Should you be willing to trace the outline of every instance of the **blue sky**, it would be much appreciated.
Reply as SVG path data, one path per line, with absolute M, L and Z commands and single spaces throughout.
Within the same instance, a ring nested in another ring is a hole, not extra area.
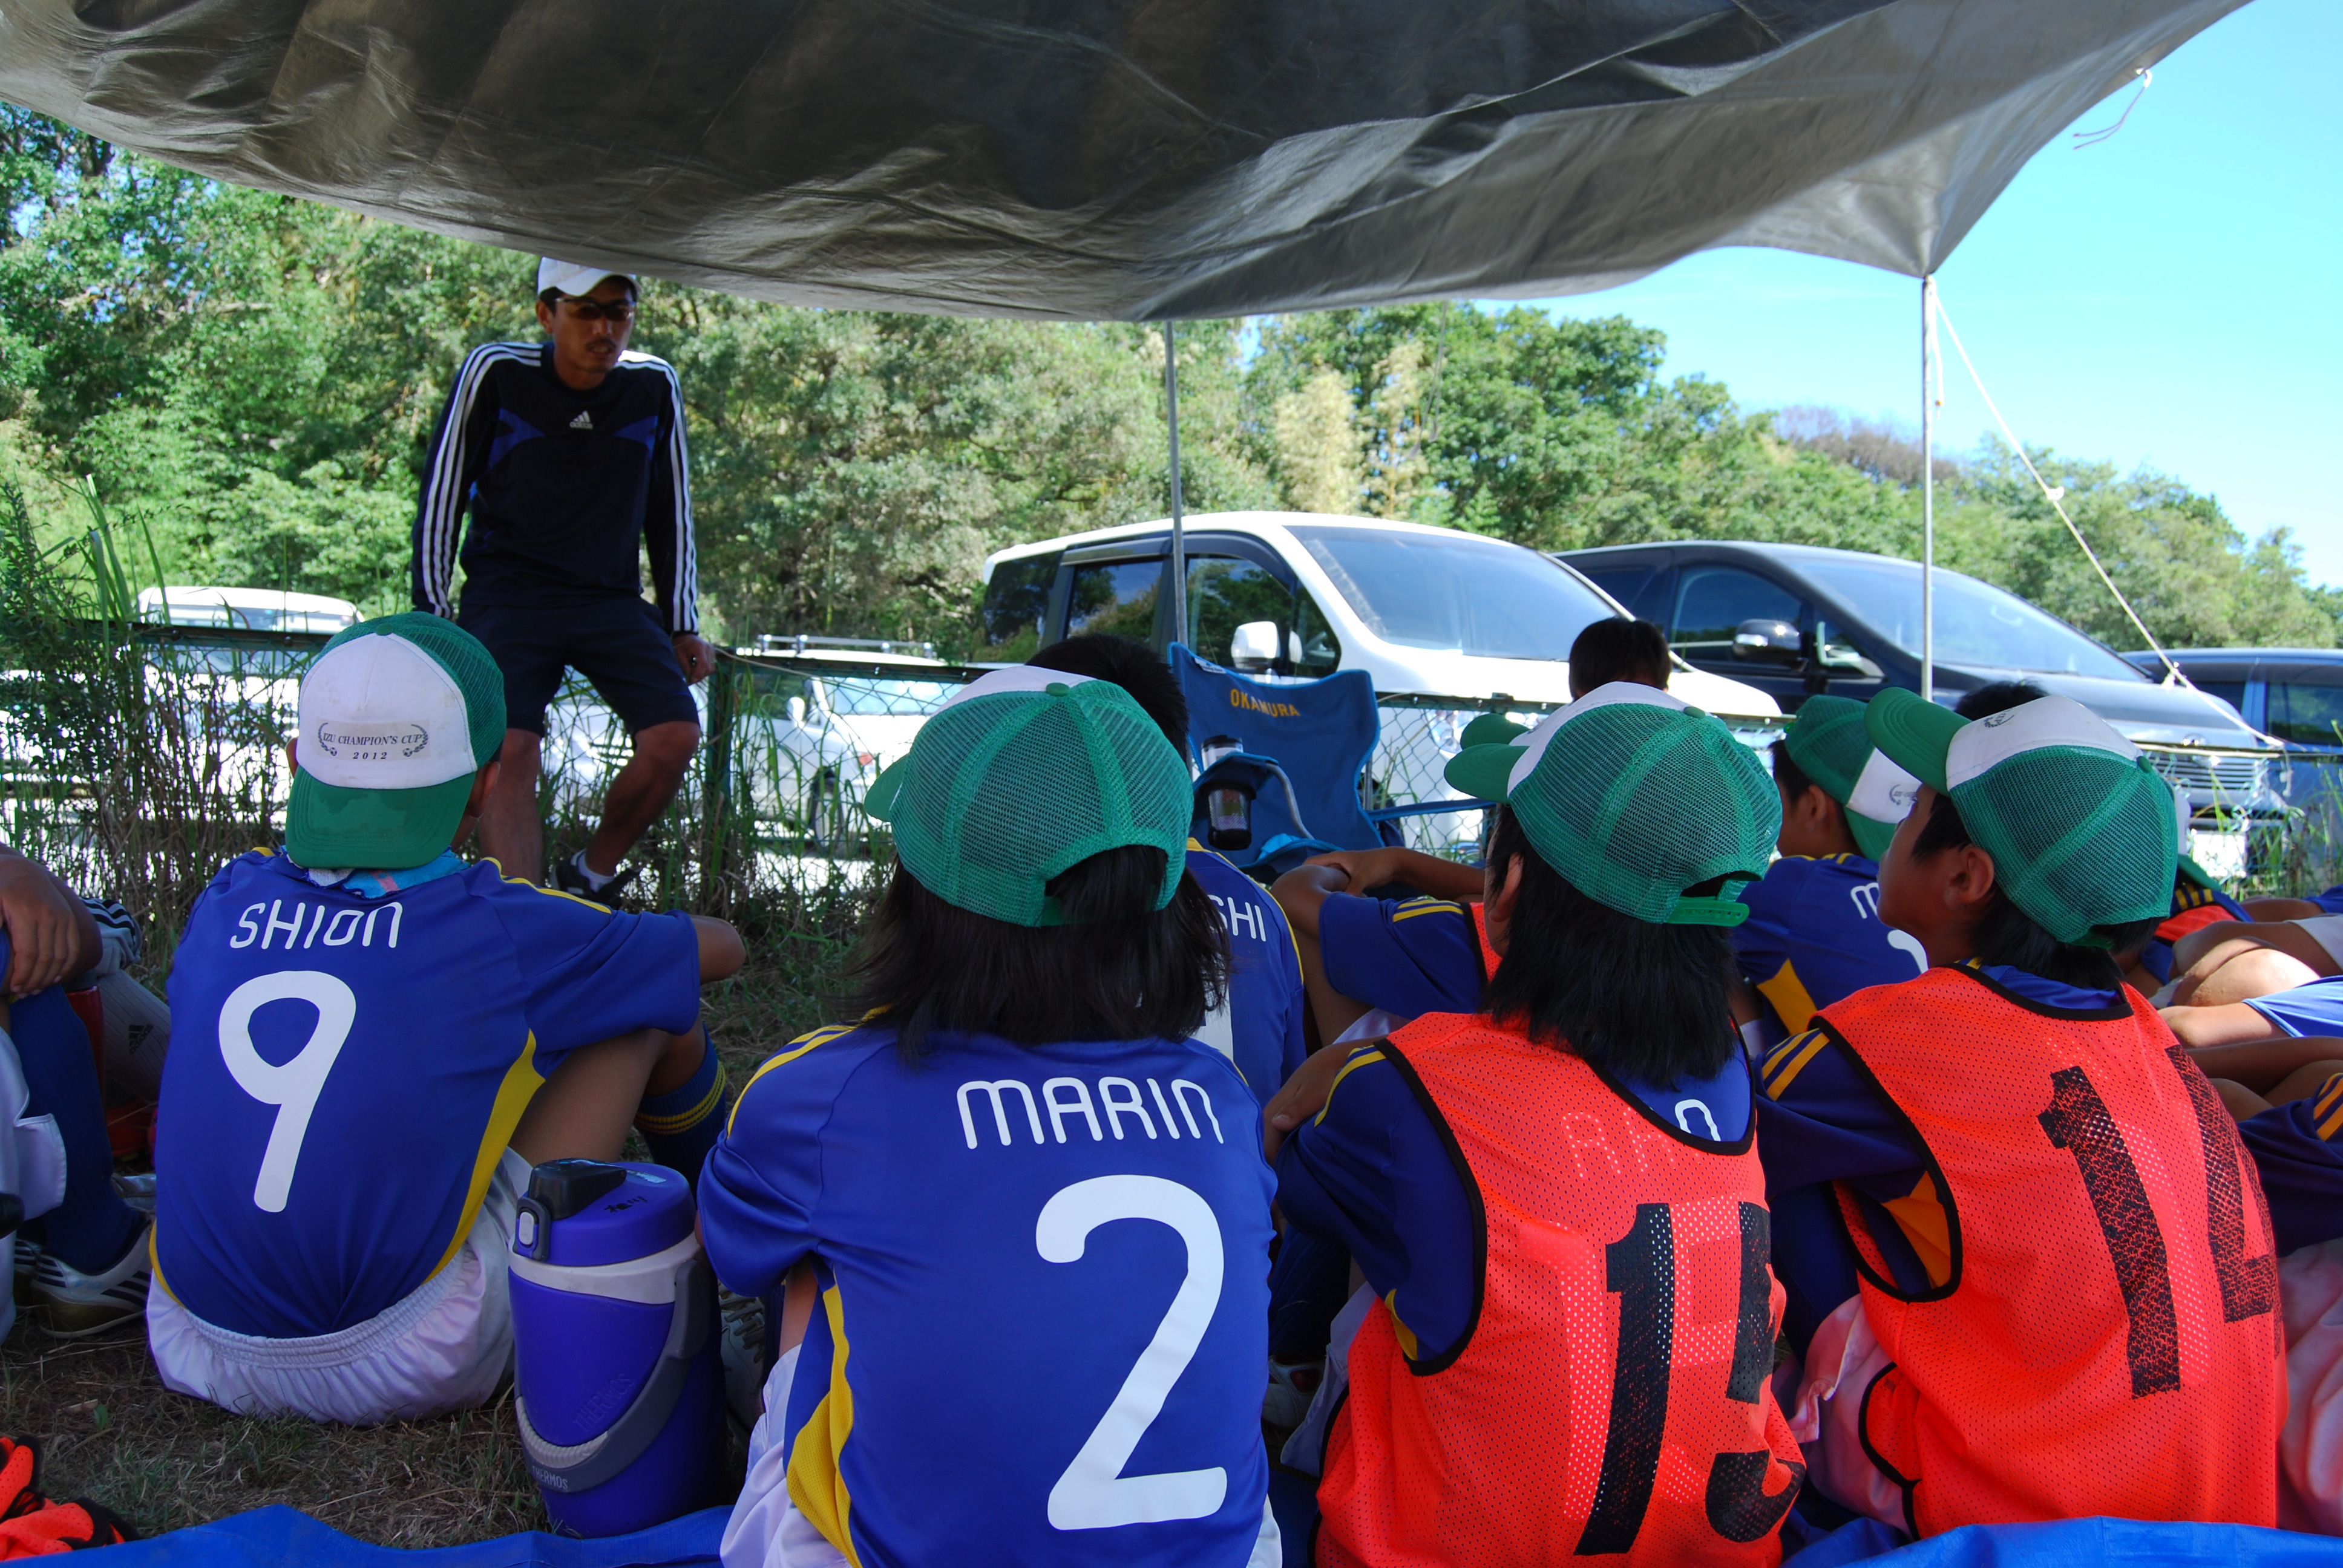
M 2343 585 L 2343 100 L 2333 65 L 2343 55 L 2343 5 L 2334 0 L 2254 0 L 2167 57 L 2120 134 L 2080 151 L 2064 135 L 2041 150 L 1938 272 L 1942 298 L 1995 398 L 2022 440 L 2073 456 L 2156 467 L 2213 495 L 2248 535 L 2291 527 L 2312 579 Z M 1624 288 L 1547 302 L 1571 317 L 1620 313 L 1668 332 L 1668 374 L 1703 373 L 1725 382 L 1745 408 L 1818 403 L 1917 427 L 1919 283 L 1895 274 L 1786 252 L 1744 249 L 1703 253 Z M 1940 440 L 1969 448 L 1992 424 L 1949 346 Z M 2114 121 L 2128 88 L 2078 119 L 2080 130 Z

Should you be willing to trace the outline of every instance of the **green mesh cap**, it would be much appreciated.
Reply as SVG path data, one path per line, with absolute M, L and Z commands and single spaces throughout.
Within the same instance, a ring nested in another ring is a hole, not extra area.
M 1522 744 L 1471 746 L 1451 759 L 1444 772 L 1449 783 L 1479 798 L 1505 800 L 1543 859 L 1580 890 L 1606 906 L 1645 922 L 1736 926 L 1749 912 L 1737 897 L 1741 886 L 1763 877 L 1781 823 L 1779 798 L 1760 764 L 1717 720 L 1653 688 L 1621 681 L 1602 687 L 1549 717 Z M 1684 890 L 1720 877 L 1732 878 L 1715 897 L 1687 897 Z
M 2178 861 L 2172 790 L 2137 748 L 2078 702 L 2053 695 L 1970 722 L 1908 691 L 1891 689 L 1872 699 L 1866 713 L 1867 729 L 1883 752 L 1952 799 L 1973 841 L 1994 858 L 1996 879 L 2020 910 L 2061 942 L 2103 947 L 2093 929 L 2160 917 L 2168 912 Z
M 506 726 L 503 676 L 483 644 L 453 623 L 427 613 L 411 612 L 358 623 L 335 636 L 315 658 L 300 684 L 296 755 L 298 767 L 287 811 L 287 853 L 308 868 L 399 869 L 424 864 L 449 847 L 478 769 L 498 755 Z
M 1164 878 L 1155 907 L 1168 906 L 1182 878 L 1192 806 L 1189 770 L 1155 723 L 1125 691 L 1111 683 L 1030 666 L 995 671 L 967 687 L 924 722 L 909 751 L 876 779 L 864 803 L 870 816 L 891 823 L 901 864 L 930 890 L 953 906 L 1013 924 L 1038 928 L 1063 923 L 1064 913 L 1046 885 L 1067 869 L 1104 850 L 1138 844 L 1165 853 Z
M 1791 761 L 1842 808 L 1850 832 L 1862 854 L 1875 862 L 1883 857 L 1904 812 L 1885 817 L 1865 814 L 1857 809 L 1858 784 L 1879 754 L 1865 726 L 1865 705 L 1850 699 L 1820 695 L 1805 699 L 1784 739 Z M 1862 792 L 1865 800 L 1885 798 L 1875 789 Z M 1904 805 L 1908 811 L 1908 791 Z
M 1461 747 L 1492 744 L 1510 744 L 1530 733 L 1530 729 L 1498 712 L 1484 712 L 1469 722 L 1460 733 Z

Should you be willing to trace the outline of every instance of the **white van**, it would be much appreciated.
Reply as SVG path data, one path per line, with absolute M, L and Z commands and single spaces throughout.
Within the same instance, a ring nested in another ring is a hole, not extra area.
M 1344 668 L 1368 671 L 1378 692 L 1484 700 L 1503 695 L 1541 706 L 1568 701 L 1567 654 L 1579 631 L 1594 620 L 1627 613 L 1575 570 L 1532 549 L 1457 530 L 1367 518 L 1282 512 L 1199 514 L 1184 519 L 1189 643 L 1204 658 L 1256 673 L 1312 679 Z M 1163 649 L 1172 639 L 1171 602 L 1162 590 L 1169 566 L 1170 523 L 1162 519 L 1018 546 L 988 558 L 982 615 L 986 661 L 1020 661 L 1040 647 L 1083 632 L 1115 632 Z M 1690 704 L 1726 718 L 1778 719 L 1777 702 L 1755 686 L 1678 665 L 1669 689 Z
M 222 587 L 172 586 L 142 589 L 136 600 L 136 617 L 142 623 L 196 628 L 332 634 L 347 628 L 361 618 L 355 603 L 323 596 L 279 590 Z
M 1261 678 L 1310 679 L 1353 668 L 1367 671 L 1381 699 L 1381 736 L 1361 793 L 1367 807 L 1420 807 L 1461 798 L 1441 773 L 1473 712 L 1508 697 L 1522 705 L 1521 719 L 1569 700 L 1567 654 L 1578 633 L 1594 621 L 1627 613 L 1577 571 L 1529 548 L 1456 530 L 1357 518 L 1277 512 L 1199 514 L 1184 521 L 1188 644 L 1202 658 Z M 1080 633 L 1113 632 L 1165 649 L 1172 639 L 1168 519 L 1020 545 L 988 558 L 982 613 L 983 662 L 1019 662 L 1041 647 Z M 1678 662 L 1669 683 L 1673 694 L 1728 721 L 1745 745 L 1767 745 L 1782 722 L 1775 699 L 1753 686 Z M 1462 852 L 1478 838 L 1479 811 L 1416 813 L 1402 819 L 1409 845 L 1433 852 Z

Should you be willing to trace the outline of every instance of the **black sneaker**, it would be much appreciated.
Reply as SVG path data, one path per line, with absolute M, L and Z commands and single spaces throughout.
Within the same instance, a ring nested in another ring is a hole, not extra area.
M 618 897 L 636 878 L 639 869 L 621 869 L 598 890 L 595 889 L 578 863 L 579 856 L 574 855 L 556 861 L 548 884 L 558 890 L 609 909 L 618 909 Z

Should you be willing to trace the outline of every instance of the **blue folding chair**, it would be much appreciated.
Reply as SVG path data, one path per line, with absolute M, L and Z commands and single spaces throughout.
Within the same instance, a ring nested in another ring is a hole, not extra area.
M 1190 741 L 1200 761 L 1209 741 L 1239 747 L 1208 765 L 1197 783 L 1193 835 L 1242 868 L 1278 874 L 1312 855 L 1340 849 L 1369 849 L 1400 842 L 1397 830 L 1363 809 L 1359 787 L 1379 737 L 1380 722 L 1372 678 L 1363 671 L 1345 671 L 1308 682 L 1270 682 L 1252 678 L 1203 660 L 1183 645 L 1173 643 L 1169 655 L 1190 707 Z M 1232 785 L 1251 799 L 1248 842 L 1233 844 L 1225 830 L 1216 840 L 1210 804 L 1216 791 Z

